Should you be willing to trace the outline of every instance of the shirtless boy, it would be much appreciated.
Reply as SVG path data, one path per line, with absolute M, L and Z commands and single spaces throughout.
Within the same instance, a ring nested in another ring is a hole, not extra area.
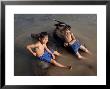
M 43 61 L 54 64 L 56 66 L 68 69 L 69 69 L 73 68 L 70 66 L 66 66 L 59 63 L 55 60 L 55 58 L 56 60 L 55 55 L 60 56 L 60 53 L 56 52 L 58 51 L 49 50 L 47 46 L 46 45 L 48 41 L 48 36 L 47 32 L 41 32 L 39 36 L 39 41 L 38 41 L 34 44 L 27 45 L 27 49 L 35 56 L 40 60 Z M 33 50 L 31 49 L 35 49 L 35 53 Z
M 88 59 L 84 57 L 79 53 L 78 49 L 79 50 L 80 49 L 89 54 L 90 54 L 89 50 L 87 48 L 80 44 L 81 43 L 77 40 L 76 39 L 72 32 L 71 32 L 69 27 L 66 27 L 66 28 L 62 30 L 63 36 L 65 40 L 64 45 L 66 47 L 68 47 L 69 46 L 73 53 L 75 53 L 78 58 L 81 59 Z

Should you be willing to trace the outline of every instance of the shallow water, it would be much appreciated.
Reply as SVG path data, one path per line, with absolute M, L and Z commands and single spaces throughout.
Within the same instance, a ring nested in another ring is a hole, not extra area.
M 14 73 L 17 76 L 34 76 L 32 75 L 46 76 L 50 75 L 51 76 L 93 76 L 97 75 L 97 16 L 94 14 L 88 15 L 83 14 L 77 15 L 78 14 L 62 15 L 48 15 L 50 14 L 42 15 L 21 15 L 15 14 L 14 19 L 14 50 Z M 72 65 L 73 69 L 71 70 L 69 70 L 61 68 L 56 67 L 52 65 L 50 65 L 48 69 L 42 69 L 39 64 L 36 63 L 39 62 L 35 60 L 37 60 L 31 53 L 30 54 L 26 48 L 26 45 L 34 42 L 30 35 L 32 33 L 38 33 L 43 31 L 48 31 L 46 32 L 50 33 L 49 38 L 49 46 L 54 49 L 62 52 L 63 56 L 64 57 L 58 57 L 56 60 L 61 63 L 67 65 Z M 53 39 L 53 37 L 52 33 L 55 27 L 54 28 L 54 24 L 55 22 L 51 19 L 57 19 L 61 21 L 63 21 L 72 26 L 72 31 L 78 40 L 84 45 L 92 52 L 92 56 L 85 54 L 87 53 L 81 52 L 80 53 L 89 59 L 82 60 L 78 60 L 72 53 L 68 52 L 65 48 L 61 47 L 55 39 Z

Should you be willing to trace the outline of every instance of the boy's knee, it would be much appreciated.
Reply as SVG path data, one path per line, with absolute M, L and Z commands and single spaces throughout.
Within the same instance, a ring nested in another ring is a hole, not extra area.
M 78 55 L 77 57 L 80 59 L 82 57 Z
M 88 52 L 88 49 L 86 48 L 83 50 L 86 52 Z
M 79 54 L 75 55 L 80 59 L 82 56 Z
M 51 63 L 55 63 L 55 60 L 53 59 L 51 59 Z
M 54 54 L 57 54 L 59 52 L 55 51 L 54 50 Z

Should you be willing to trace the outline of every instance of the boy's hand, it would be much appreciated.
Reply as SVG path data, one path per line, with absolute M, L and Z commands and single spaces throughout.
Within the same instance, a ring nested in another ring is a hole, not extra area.
M 68 43 L 64 43 L 64 46 L 67 47 L 68 45 Z
M 69 42 L 69 45 L 75 44 L 73 43 L 77 40 L 71 40 L 73 41 Z
M 55 56 L 52 54 L 53 59 L 55 59 Z
M 36 56 L 36 53 L 33 53 L 34 56 Z

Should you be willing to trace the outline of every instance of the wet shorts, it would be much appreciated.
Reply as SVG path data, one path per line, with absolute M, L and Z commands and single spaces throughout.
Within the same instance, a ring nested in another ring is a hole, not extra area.
M 42 61 L 44 61 L 50 63 L 52 61 L 50 60 L 54 58 L 52 56 L 49 52 L 45 51 L 43 55 L 37 58 Z M 53 50 L 49 50 L 53 53 L 55 51 Z
M 72 52 L 76 54 L 78 51 L 81 45 L 79 41 L 75 41 L 71 46 L 70 44 L 70 48 Z

